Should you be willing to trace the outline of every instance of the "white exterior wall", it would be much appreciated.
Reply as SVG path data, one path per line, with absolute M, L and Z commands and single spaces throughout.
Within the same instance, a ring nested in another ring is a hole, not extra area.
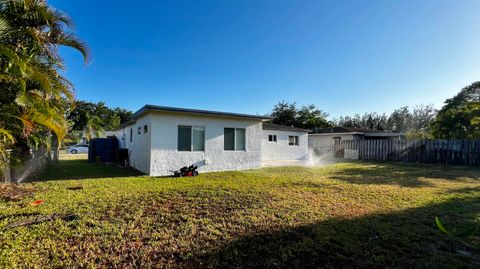
M 262 161 L 279 160 L 307 160 L 309 155 L 308 154 L 308 133 L 306 132 L 282 131 L 276 130 L 263 130 L 262 139 Z M 299 136 L 299 146 L 292 146 L 288 144 L 288 136 Z M 277 142 L 271 142 L 267 139 L 269 135 L 277 135 Z
M 130 166 L 146 174 L 150 173 L 151 128 L 151 115 L 146 115 L 136 120 L 136 122 L 119 130 L 115 131 L 115 135 L 119 141 L 120 148 L 125 148 L 129 149 L 129 158 Z M 148 127 L 147 133 L 144 133 L 144 126 L 147 125 Z M 130 143 L 130 129 L 132 129 L 132 139 Z M 139 126 L 141 128 L 141 132 L 142 133 L 138 134 L 138 130 Z
M 262 124 L 261 120 L 239 119 L 226 117 L 195 115 L 188 115 L 177 113 L 155 112 L 149 112 L 148 115 L 151 120 L 151 146 L 149 174 L 153 176 L 169 175 L 173 174 L 168 170 L 177 170 L 184 166 L 195 164 L 199 167 L 200 172 L 251 169 L 261 167 L 261 149 Z M 200 152 L 178 151 L 178 125 L 195 126 L 200 126 L 205 128 L 205 150 Z M 246 151 L 224 151 L 224 128 L 246 128 Z
M 316 155 L 333 154 L 333 142 L 334 142 L 333 138 L 336 137 L 340 137 L 341 141 L 346 140 L 354 140 L 359 138 L 358 136 L 351 134 L 337 134 L 334 133 L 330 134 L 323 134 L 319 135 L 315 134 L 310 134 L 308 137 L 308 146 L 310 150 L 313 150 L 313 153 Z
M 336 137 L 340 137 L 341 141 L 346 140 L 353 140 L 354 136 L 351 134 L 328 134 L 324 135 L 310 134 L 308 138 L 308 146 L 311 148 L 316 148 L 329 147 L 333 146 L 333 138 Z

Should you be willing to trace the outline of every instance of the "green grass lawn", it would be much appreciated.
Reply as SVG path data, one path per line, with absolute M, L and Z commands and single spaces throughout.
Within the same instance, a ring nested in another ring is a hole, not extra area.
M 468 228 L 480 221 L 480 170 L 464 168 L 444 168 L 422 165 L 342 163 L 320 168 L 289 167 L 203 174 L 195 178 L 153 178 L 136 175 L 134 171 L 111 165 L 89 164 L 76 159 L 61 161 L 59 165 L 50 168 L 43 177 L 50 180 L 20 185 L 25 192 L 32 191 L 32 196 L 0 201 L 0 229 L 10 222 L 52 213 L 75 213 L 79 218 L 71 221 L 58 220 L 0 231 L 0 268 L 22 267 L 30 268 L 115 267 L 119 268 L 146 267 L 334 267 L 437 267 L 448 268 L 480 266 L 479 236 L 460 242 L 455 242 L 455 250 L 451 252 L 449 240 L 435 226 L 434 217 L 439 215 L 448 227 Z M 45 201 L 43 205 L 32 206 L 31 202 L 40 199 Z M 83 187 L 74 191 L 69 187 Z

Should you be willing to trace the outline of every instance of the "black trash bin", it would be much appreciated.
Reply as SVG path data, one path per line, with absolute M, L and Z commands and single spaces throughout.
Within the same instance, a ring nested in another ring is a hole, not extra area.
M 116 157 L 118 150 L 118 140 L 115 138 L 93 138 L 90 142 L 88 158 L 89 162 L 95 162 L 99 158 L 103 162 L 116 162 Z

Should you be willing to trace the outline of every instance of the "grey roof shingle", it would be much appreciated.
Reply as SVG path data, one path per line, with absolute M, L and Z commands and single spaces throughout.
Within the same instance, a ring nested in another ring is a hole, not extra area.
M 262 129 L 265 130 L 270 130 L 285 131 L 304 132 L 310 132 L 310 130 L 295 127 L 291 127 L 289 126 L 276 124 L 265 122 L 263 122 Z

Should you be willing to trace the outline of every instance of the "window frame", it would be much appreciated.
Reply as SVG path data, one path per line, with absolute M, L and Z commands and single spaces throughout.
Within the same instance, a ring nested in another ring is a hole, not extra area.
M 205 152 L 206 140 L 206 130 L 205 126 L 195 125 L 178 125 L 177 128 L 177 152 Z M 179 150 L 179 140 L 180 142 L 178 135 L 179 135 L 178 131 L 180 127 L 189 127 L 190 129 L 190 150 Z M 203 130 L 203 150 L 193 150 L 193 132 L 194 128 L 202 128 Z
M 268 142 L 272 143 L 276 143 L 278 142 L 277 135 L 275 134 L 269 134 L 268 137 Z M 271 138 L 273 139 L 270 139 Z
M 142 128 L 140 125 L 137 129 L 137 133 L 139 136 L 142 132 Z
M 289 135 L 288 138 L 288 145 L 291 146 L 299 146 L 299 136 L 291 135 Z M 293 137 L 293 144 L 290 143 L 290 138 Z
M 225 127 L 224 128 L 224 151 L 232 152 L 237 151 L 242 151 L 246 152 L 247 150 L 247 128 L 226 127 Z M 225 149 L 225 129 L 233 129 L 234 138 L 233 141 L 233 150 L 227 149 Z M 244 145 L 244 149 L 237 149 L 237 129 L 245 130 L 244 131 L 244 135 L 245 139 Z

